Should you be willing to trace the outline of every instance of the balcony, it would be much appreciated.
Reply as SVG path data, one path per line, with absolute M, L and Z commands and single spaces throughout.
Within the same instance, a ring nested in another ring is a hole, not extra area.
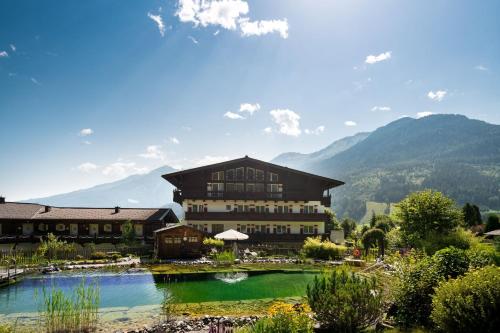
M 176 189 L 173 192 L 173 201 L 179 204 L 180 205 L 182 205 L 183 199 L 182 192 L 180 190 Z
M 322 199 L 321 200 L 321 204 L 326 207 L 331 207 L 331 194 L 327 194 L 329 195 L 323 195 Z
M 331 201 L 331 196 L 316 195 L 312 196 L 299 191 L 268 192 L 242 192 L 212 191 L 186 191 L 174 190 L 174 202 L 180 203 L 185 199 L 223 200 L 270 200 L 283 201 L 281 200 L 290 201 L 321 201 L 322 204 L 327 203 L 329 208 Z
M 315 222 L 320 222 L 325 221 L 329 218 L 325 214 L 317 213 L 269 213 L 247 212 L 238 212 L 231 211 L 227 212 L 185 212 L 185 220 L 221 221 L 292 221 Z

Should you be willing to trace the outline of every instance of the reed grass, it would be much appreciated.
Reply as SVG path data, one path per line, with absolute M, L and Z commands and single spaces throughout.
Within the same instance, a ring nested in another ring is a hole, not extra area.
M 40 326 L 46 333 L 58 333 L 67 332 L 71 333 L 82 332 L 93 332 L 96 330 L 98 321 L 98 312 L 100 300 L 100 293 L 97 281 L 86 284 L 84 277 L 81 282 L 71 295 L 67 295 L 60 289 L 53 286 L 49 289 L 43 288 L 41 294 L 41 303 L 39 309 Z

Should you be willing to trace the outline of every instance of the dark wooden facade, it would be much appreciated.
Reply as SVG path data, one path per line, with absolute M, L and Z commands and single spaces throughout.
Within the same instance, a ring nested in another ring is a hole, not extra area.
M 225 200 L 269 200 L 302 201 L 319 201 L 328 208 L 331 204 L 331 196 L 328 189 L 344 184 L 343 182 L 258 160 L 250 158 L 246 157 L 202 167 L 167 174 L 161 176 L 178 188 L 174 192 L 174 201 L 180 204 L 186 199 Z M 223 183 L 223 190 L 211 190 L 206 186 L 211 183 Z M 243 191 L 229 191 L 229 184 L 243 184 Z M 243 168 L 243 173 L 235 174 L 230 178 L 228 171 L 234 170 Z M 252 191 L 247 190 L 247 184 L 262 184 L 253 187 Z M 256 170 L 262 171 L 257 178 Z M 214 178 L 214 173 L 223 172 Z M 268 185 L 280 185 L 280 190 L 276 190 L 277 186 Z M 271 175 L 277 175 L 274 179 Z M 248 176 L 253 173 L 252 177 Z
M 155 256 L 160 259 L 185 258 L 196 258 L 200 257 L 202 253 L 203 241 L 205 234 L 202 232 L 193 228 L 183 225 L 173 225 L 154 231 L 155 239 Z

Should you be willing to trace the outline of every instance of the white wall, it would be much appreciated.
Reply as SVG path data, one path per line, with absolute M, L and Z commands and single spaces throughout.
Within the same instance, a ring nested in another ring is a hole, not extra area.
M 183 208 L 186 213 L 189 206 L 194 204 L 206 206 L 209 212 L 227 212 L 227 205 L 231 205 L 231 211 L 235 205 L 262 206 L 269 207 L 270 214 L 274 212 L 274 207 L 281 206 L 285 206 L 292 207 L 292 213 L 300 213 L 301 206 L 307 205 L 308 206 L 314 206 L 314 209 L 318 209 L 318 213 L 324 213 L 325 209 L 325 206 L 321 205 L 320 201 L 297 201 L 299 202 L 291 201 L 281 201 L 267 200 L 269 201 L 261 200 L 197 200 L 187 199 L 183 201 Z
M 300 234 L 300 230 L 301 226 L 311 226 L 314 230 L 314 226 L 316 226 L 319 234 L 324 234 L 324 222 L 322 221 L 313 222 L 291 221 L 215 221 L 185 220 L 184 224 L 196 227 L 201 230 L 205 227 L 207 228 L 207 232 L 211 233 L 213 224 L 224 224 L 224 231 L 231 229 L 237 230 L 238 225 L 246 225 L 248 229 L 248 227 L 252 225 L 259 226 L 259 230 L 263 226 L 269 226 L 272 234 L 273 230 L 273 226 L 281 225 L 285 227 L 289 225 L 291 234 Z

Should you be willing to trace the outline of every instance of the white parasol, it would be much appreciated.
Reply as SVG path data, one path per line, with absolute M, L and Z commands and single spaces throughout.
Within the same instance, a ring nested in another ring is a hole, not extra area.
M 229 229 L 229 230 L 223 232 L 215 235 L 214 237 L 217 239 L 224 240 L 232 241 L 245 240 L 249 238 L 249 236 L 248 235 L 237 231 L 233 229 Z

